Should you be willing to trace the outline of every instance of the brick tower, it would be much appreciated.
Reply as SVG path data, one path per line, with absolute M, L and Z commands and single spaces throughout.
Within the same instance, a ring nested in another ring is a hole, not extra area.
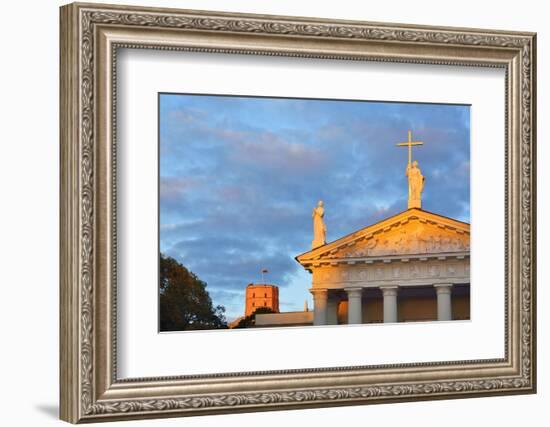
M 251 284 L 246 287 L 245 312 L 245 316 L 248 316 L 254 313 L 258 308 L 263 307 L 269 308 L 274 312 L 279 313 L 279 295 L 278 286 L 271 284 Z

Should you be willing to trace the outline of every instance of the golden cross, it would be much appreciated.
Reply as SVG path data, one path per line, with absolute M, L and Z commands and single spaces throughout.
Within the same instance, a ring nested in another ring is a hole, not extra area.
M 408 146 L 408 163 L 409 167 L 411 165 L 412 157 L 412 146 L 421 145 L 423 145 L 423 142 L 417 141 L 416 142 L 412 141 L 412 133 L 410 129 L 408 132 L 408 140 L 409 141 L 396 144 L 396 146 Z

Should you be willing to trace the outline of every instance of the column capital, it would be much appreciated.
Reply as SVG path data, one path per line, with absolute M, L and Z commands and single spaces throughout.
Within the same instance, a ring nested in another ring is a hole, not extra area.
M 433 285 L 435 289 L 437 294 L 450 294 L 453 286 L 453 284 L 435 284 Z
M 380 286 L 380 290 L 382 291 L 383 296 L 397 296 L 398 291 L 399 287 L 396 285 L 383 285 L 385 286 Z
M 313 288 L 309 289 L 309 290 L 311 294 L 312 294 L 314 298 L 321 297 L 327 297 L 328 295 L 328 289 L 326 288 Z
M 345 288 L 343 289 L 347 292 L 348 298 L 351 297 L 361 297 L 363 288 L 359 287 L 355 287 L 353 288 Z

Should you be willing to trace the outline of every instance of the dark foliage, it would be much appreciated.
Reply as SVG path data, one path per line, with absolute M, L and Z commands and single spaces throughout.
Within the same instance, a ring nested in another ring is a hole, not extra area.
M 207 284 L 173 258 L 160 254 L 160 331 L 198 330 L 209 329 L 220 329 L 227 328 L 225 316 L 225 307 L 220 305 L 214 307 L 210 295 L 206 289 Z

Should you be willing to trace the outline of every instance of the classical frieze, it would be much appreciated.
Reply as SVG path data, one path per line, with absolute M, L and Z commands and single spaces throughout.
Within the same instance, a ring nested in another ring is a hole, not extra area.
M 381 285 L 390 283 L 398 285 L 421 285 L 431 283 L 469 283 L 470 268 L 468 257 L 461 259 L 449 259 L 439 260 L 435 259 L 422 261 L 418 260 L 407 262 L 360 264 L 350 265 L 346 264 L 328 265 L 312 268 L 313 277 L 312 282 L 313 287 L 345 287 L 351 284 L 364 287 Z

